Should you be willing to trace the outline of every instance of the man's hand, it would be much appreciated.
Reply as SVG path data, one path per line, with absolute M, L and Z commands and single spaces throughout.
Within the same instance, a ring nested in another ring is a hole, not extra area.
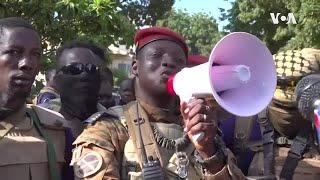
M 194 145 L 196 149 L 203 158 L 208 158 L 215 154 L 216 151 L 214 143 L 214 138 L 217 132 L 217 115 L 215 111 L 205 104 L 204 99 L 191 99 L 188 103 L 184 102 L 181 103 L 180 110 L 182 114 L 184 122 L 184 130 L 188 135 L 190 139 Z M 197 134 L 204 131 L 205 135 L 200 141 L 193 141 L 192 136 Z

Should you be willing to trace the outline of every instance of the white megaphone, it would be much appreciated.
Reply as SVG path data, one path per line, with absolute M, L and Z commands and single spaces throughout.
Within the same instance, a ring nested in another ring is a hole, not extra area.
M 270 103 L 276 88 L 276 67 L 272 56 L 265 44 L 253 35 L 243 32 L 235 32 L 223 37 L 216 45 L 212 51 L 208 62 L 200 65 L 189 68 L 184 68 L 169 80 L 167 84 L 167 88 L 170 94 L 174 94 L 178 95 L 181 101 L 188 102 L 193 94 L 212 94 L 219 105 L 227 111 L 235 115 L 244 117 L 258 114 L 261 111 Z M 203 139 L 204 133 L 202 132 L 193 136 L 193 139 L 197 141 Z

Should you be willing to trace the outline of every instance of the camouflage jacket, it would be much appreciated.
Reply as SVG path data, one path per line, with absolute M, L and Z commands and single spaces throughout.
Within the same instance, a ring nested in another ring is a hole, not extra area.
M 73 159 L 71 163 L 74 167 L 76 179 L 96 180 L 109 179 L 142 179 L 137 149 L 135 145 L 134 138 L 128 132 L 128 120 L 122 115 L 105 114 L 101 113 L 93 116 L 91 121 L 74 143 L 76 147 L 73 152 Z M 152 107 L 140 101 L 138 104 L 142 110 L 143 118 L 148 118 L 151 124 L 160 128 L 165 127 L 162 133 L 174 138 L 178 137 L 182 130 L 181 125 L 173 123 L 179 121 L 179 116 L 163 110 L 159 108 Z M 245 179 L 241 171 L 235 164 L 235 159 L 231 151 L 227 150 L 226 164 L 221 171 L 215 174 L 211 174 L 202 170 L 199 164 L 193 160 L 193 150 L 189 155 L 190 162 L 188 179 Z M 158 144 L 159 151 L 162 161 L 162 166 L 166 173 L 166 179 L 178 179 L 174 171 L 176 168 L 174 151 L 162 147 Z M 155 134 L 145 134 L 146 130 L 142 128 L 145 144 L 149 143 L 147 136 L 154 138 Z M 131 102 L 126 107 L 132 106 L 138 102 Z M 192 150 L 194 147 L 190 145 Z M 147 148 L 147 151 L 151 150 Z

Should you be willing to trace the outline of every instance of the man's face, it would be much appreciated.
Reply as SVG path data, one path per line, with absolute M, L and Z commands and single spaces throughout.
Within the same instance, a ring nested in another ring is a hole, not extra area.
M 58 90 L 62 98 L 66 99 L 67 98 L 73 101 L 86 101 L 88 100 L 93 101 L 97 101 L 100 84 L 99 71 L 92 72 L 88 72 L 85 70 L 77 74 L 71 72 L 67 72 L 58 70 L 55 76 L 54 80 Z M 86 66 L 89 64 L 99 67 L 103 64 L 102 60 L 90 50 L 86 48 L 74 48 L 70 49 L 65 49 L 62 53 L 59 59 L 59 68 L 62 69 L 66 67 L 71 64 L 78 63 Z M 73 99 L 71 98 L 77 96 Z
M 136 99 L 135 98 L 135 97 L 132 90 L 130 89 L 126 89 L 120 93 L 121 99 L 124 103 L 128 103 Z
M 125 80 L 121 83 L 120 87 L 120 91 L 119 93 L 121 97 L 122 102 L 126 104 L 131 101 L 135 100 L 135 96 L 134 94 L 132 80 Z
M 101 82 L 101 85 L 99 93 L 99 101 L 97 101 L 105 107 L 108 108 L 114 106 L 115 106 L 115 104 L 112 94 L 112 89 L 113 89 L 111 85 L 108 81 L 103 81 L 105 82 Z
M 16 27 L 14 28 L 4 28 L 0 35 L 0 70 L 2 78 L 1 79 L 2 87 L 0 92 L 2 97 L 7 96 L 6 101 L 18 102 L 20 103 L 26 99 L 29 94 L 36 75 L 37 75 L 40 67 L 41 51 L 41 46 L 39 34 L 33 30 L 27 28 L 21 27 Z M 10 103 L 9 108 L 20 106 L 20 104 Z M 5 105 L 9 102 L 4 102 Z
M 138 55 L 136 64 L 132 65 L 138 67 L 133 67 L 133 73 L 137 76 L 138 82 L 142 88 L 153 94 L 162 94 L 166 92 L 166 84 L 170 76 L 170 75 L 174 74 L 179 71 L 186 66 L 186 57 L 184 52 L 182 48 L 175 42 L 167 40 L 160 40 L 149 43 L 141 49 Z
M 102 62 L 100 58 L 89 49 L 80 47 L 76 47 L 76 48 L 69 49 L 65 49 L 62 53 L 60 57 L 60 67 L 73 63 L 81 63 L 86 64 L 90 63 L 95 65 L 97 66 L 101 66 L 102 64 Z

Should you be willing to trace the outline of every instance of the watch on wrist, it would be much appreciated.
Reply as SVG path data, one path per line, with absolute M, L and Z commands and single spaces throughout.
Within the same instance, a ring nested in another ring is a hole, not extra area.
M 208 158 L 202 158 L 200 154 L 196 151 L 195 151 L 194 155 L 196 159 L 196 163 L 197 162 L 203 167 L 201 168 L 205 168 L 205 169 L 209 166 L 213 164 L 217 164 L 222 165 L 220 164 L 225 164 L 226 160 L 226 157 L 223 151 L 219 148 L 214 155 Z
M 216 164 L 223 164 L 223 166 L 226 162 L 227 156 L 227 151 L 226 146 L 221 136 L 217 135 L 216 135 L 214 139 L 214 144 L 216 148 L 216 153 L 212 156 L 208 158 L 203 159 L 197 151 L 194 152 L 195 159 L 197 163 L 198 162 L 202 167 L 202 168 L 206 169 L 209 165 Z

